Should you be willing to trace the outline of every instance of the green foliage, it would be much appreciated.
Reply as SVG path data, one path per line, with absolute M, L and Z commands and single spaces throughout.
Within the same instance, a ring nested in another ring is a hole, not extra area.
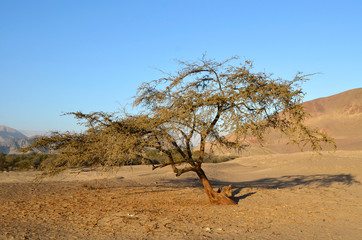
M 6 168 L 6 154 L 2 153 L 0 153 L 0 171 L 4 171 Z
M 11 154 L 5 155 L 7 154 L 0 153 L 0 171 L 12 171 L 21 170 L 19 171 L 26 170 L 42 170 L 46 168 L 54 162 L 56 158 L 56 155 L 42 154 L 33 153 L 25 154 Z
M 0 153 L 0 171 L 13 171 L 36 170 L 42 170 L 46 169 L 53 168 L 56 163 L 57 155 L 55 154 L 42 154 L 32 153 L 20 155 L 18 154 L 6 154 Z M 146 152 L 147 159 L 152 159 L 153 164 L 167 164 L 167 158 L 156 150 L 150 150 Z M 219 156 L 211 154 L 205 154 L 205 163 L 218 163 L 223 162 L 234 159 L 238 156 Z M 135 165 L 150 164 L 149 161 L 145 161 L 140 158 L 133 161 L 126 165 Z M 199 151 L 197 151 L 192 155 L 197 159 L 199 155 Z M 123 166 L 115 164 L 111 166 Z M 179 155 L 179 160 L 181 160 L 181 155 Z M 89 166 L 84 165 L 85 168 Z M 176 155 L 178 153 L 173 153 Z
M 227 156 L 221 155 L 217 155 L 210 153 L 205 153 L 204 162 L 205 163 L 220 163 L 232 160 L 236 158 L 238 158 L 238 156 L 232 155 Z M 200 154 L 200 151 L 196 151 L 192 153 L 195 161 L 199 158 Z

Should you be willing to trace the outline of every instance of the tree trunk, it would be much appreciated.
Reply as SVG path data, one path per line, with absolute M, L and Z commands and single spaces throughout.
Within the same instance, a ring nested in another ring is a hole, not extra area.
M 201 168 L 200 168 L 196 170 L 196 172 L 202 182 L 206 193 L 209 198 L 211 204 L 226 205 L 236 205 L 236 202 L 229 198 L 224 192 L 220 192 L 220 193 L 214 191 L 211 185 L 204 172 Z

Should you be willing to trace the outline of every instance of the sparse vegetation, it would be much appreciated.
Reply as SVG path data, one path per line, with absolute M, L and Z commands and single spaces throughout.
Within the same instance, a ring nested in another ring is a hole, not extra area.
M 55 166 L 52 165 L 56 162 L 57 154 L 40 154 L 36 153 L 22 154 L 8 154 L 0 153 L 0 171 L 16 171 L 39 170 L 41 171 Z M 237 158 L 237 156 L 220 156 L 206 153 L 204 162 L 209 163 L 216 163 L 225 162 Z M 149 159 L 153 159 L 153 163 L 158 164 L 166 164 L 167 160 L 165 156 L 161 155 L 155 150 L 149 150 L 146 154 Z M 149 164 L 149 161 L 142 161 L 140 158 L 139 161 L 135 161 L 131 162 L 131 165 L 136 165 Z M 199 150 L 193 154 L 197 158 L 199 155 Z M 88 165 L 83 167 L 89 167 Z
M 44 154 L 31 153 L 27 154 L 8 154 L 0 153 L 0 171 L 13 171 L 36 170 L 43 170 L 45 169 L 56 160 L 56 155 Z

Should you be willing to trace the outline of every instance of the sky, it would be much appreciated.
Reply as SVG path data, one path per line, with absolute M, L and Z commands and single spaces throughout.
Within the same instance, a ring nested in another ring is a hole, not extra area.
M 67 112 L 77 111 L 90 112 L 97 111 L 114 112 L 130 105 L 141 83 L 164 77 L 160 70 L 171 73 L 177 71 L 175 59 L 194 61 L 206 53 L 208 57 L 221 61 L 236 55 L 254 61 L 255 71 L 264 71 L 286 79 L 292 79 L 297 72 L 318 73 L 302 86 L 307 93 L 305 101 L 335 94 L 362 86 L 362 1 L 323 1 L 317 0 L 293 1 L 265 0 L 243 1 L 159 0 L 99 1 L 68 0 L 38 1 L 0 0 L 0 124 L 20 130 L 47 131 L 78 131 L 83 130 L 71 116 L 61 116 Z

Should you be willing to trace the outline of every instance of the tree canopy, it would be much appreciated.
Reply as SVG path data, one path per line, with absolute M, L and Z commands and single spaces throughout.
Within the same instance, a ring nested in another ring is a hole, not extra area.
M 153 169 L 170 166 L 177 177 L 187 172 L 194 172 L 200 177 L 211 203 L 228 204 L 235 204 L 224 192 L 218 193 L 213 190 L 202 168 L 205 157 L 205 148 L 206 142 L 216 143 L 220 146 L 241 149 L 245 147 L 245 136 L 255 136 L 262 144 L 264 134 L 271 128 L 276 128 L 289 137 L 291 142 L 316 151 L 321 150 L 321 143 L 333 143 L 332 139 L 317 129 L 312 129 L 303 124 L 307 116 L 301 104 L 304 94 L 300 84 L 310 76 L 299 73 L 291 80 L 276 78 L 271 74 L 253 72 L 253 64 L 249 61 L 242 62 L 236 57 L 220 62 L 204 57 L 195 62 L 179 62 L 180 70 L 173 74 L 165 74 L 164 78 L 144 83 L 139 87 L 133 103 L 137 110 L 137 114 L 95 112 L 86 114 L 81 112 L 69 113 L 85 125 L 87 130 L 81 133 L 55 133 L 48 137 L 40 137 L 26 151 L 33 148 L 57 152 L 59 155 L 51 171 L 58 171 L 72 167 L 91 166 L 115 166 L 143 162 L 153 164 Z M 165 161 L 159 162 L 148 153 L 152 150 L 163 156 Z M 233 140 L 224 136 L 229 133 L 233 133 Z M 195 147 L 199 150 L 196 158 Z

